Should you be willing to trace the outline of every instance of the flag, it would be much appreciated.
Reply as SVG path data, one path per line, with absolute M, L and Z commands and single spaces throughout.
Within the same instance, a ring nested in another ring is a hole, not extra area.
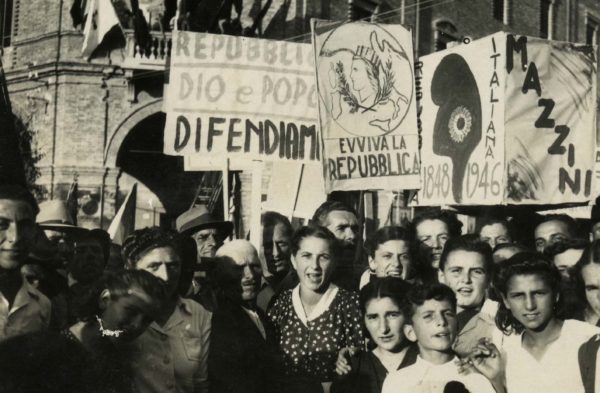
M 66 205 L 68 213 L 69 213 L 73 220 L 73 225 L 77 226 L 78 206 L 78 184 L 76 180 L 71 185 L 67 195 L 66 201 Z
M 110 30 L 116 27 L 120 27 L 119 19 L 113 6 L 110 0 L 90 0 L 87 5 L 87 8 L 85 13 L 86 17 L 84 32 L 84 40 L 82 50 L 82 57 L 89 58 Z
M 74 0 L 72 6 L 70 10 L 70 14 L 72 18 L 73 24 L 73 28 L 83 24 L 85 19 L 84 18 L 87 4 L 86 0 Z
M 113 243 L 118 245 L 122 245 L 125 239 L 134 231 L 135 225 L 135 220 L 137 193 L 137 183 L 135 183 L 120 208 L 110 225 L 108 229 L 108 232 Z

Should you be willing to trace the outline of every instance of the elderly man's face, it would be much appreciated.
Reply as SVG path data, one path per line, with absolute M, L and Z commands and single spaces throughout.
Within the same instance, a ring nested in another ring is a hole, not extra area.
M 328 213 L 326 223 L 326 227 L 334 234 L 336 238 L 343 242 L 344 245 L 350 247 L 355 245 L 357 241 L 359 228 L 357 217 L 351 212 L 338 210 L 335 210 Z
M 196 241 L 198 254 L 199 257 L 214 257 L 218 248 L 222 245 L 223 240 L 219 232 L 216 228 L 206 228 L 208 229 L 203 229 L 197 232 L 193 235 L 194 240 Z
M 7 270 L 19 269 L 27 256 L 35 235 L 35 217 L 33 210 L 29 204 L 23 201 L 8 199 L 0 199 L 0 268 Z
M 235 291 L 235 294 L 230 293 L 230 295 L 240 296 L 242 301 L 247 302 L 254 302 L 260 289 L 262 270 L 256 249 L 248 242 L 241 240 L 227 243 L 218 251 L 217 256 L 223 258 L 224 267 L 224 272 L 227 278 L 227 282 L 236 288 L 229 288 L 229 292 Z

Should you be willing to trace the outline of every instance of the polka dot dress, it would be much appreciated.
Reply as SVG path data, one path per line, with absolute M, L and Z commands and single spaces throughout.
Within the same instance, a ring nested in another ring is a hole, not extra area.
M 284 354 L 285 370 L 288 375 L 308 376 L 317 378 L 322 382 L 333 380 L 335 369 L 335 363 L 340 349 L 347 346 L 360 346 L 362 342 L 362 329 L 360 321 L 360 310 L 357 294 L 340 288 L 328 309 L 318 317 L 307 322 L 308 326 L 303 323 L 295 311 L 292 300 L 292 290 L 288 290 L 280 294 L 269 311 L 268 315 L 276 330 L 277 342 Z

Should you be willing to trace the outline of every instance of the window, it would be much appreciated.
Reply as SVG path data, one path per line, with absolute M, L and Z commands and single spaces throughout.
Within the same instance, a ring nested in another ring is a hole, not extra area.
M 499 21 L 502 22 L 504 21 L 504 0 L 493 0 L 493 18 Z
M 12 29 L 13 5 L 13 0 L 0 0 L 0 33 L 1 47 L 7 47 L 11 45 Z
M 434 50 L 436 51 L 443 50 L 449 47 L 449 44 L 458 41 L 458 36 L 456 27 L 452 23 L 444 20 L 435 22 L 434 27 Z
M 586 44 L 591 45 L 595 45 L 599 44 L 600 22 L 596 19 L 588 15 L 587 14 L 586 21 Z
M 552 39 L 553 17 L 553 0 L 540 0 L 540 37 L 543 38 Z

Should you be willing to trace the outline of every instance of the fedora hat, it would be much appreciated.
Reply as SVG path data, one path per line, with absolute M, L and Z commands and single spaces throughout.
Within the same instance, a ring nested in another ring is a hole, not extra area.
M 225 237 L 229 236 L 233 230 L 233 223 L 229 221 L 220 221 L 215 219 L 204 205 L 198 205 L 180 215 L 176 220 L 176 227 L 178 232 L 183 235 L 189 235 L 200 230 L 210 228 L 216 228 Z
M 40 210 L 37 216 L 36 221 L 42 229 L 54 230 L 62 232 L 81 233 L 87 232 L 87 229 L 74 225 L 74 221 L 69 213 L 65 202 L 60 200 L 51 200 L 40 203 L 39 207 Z

